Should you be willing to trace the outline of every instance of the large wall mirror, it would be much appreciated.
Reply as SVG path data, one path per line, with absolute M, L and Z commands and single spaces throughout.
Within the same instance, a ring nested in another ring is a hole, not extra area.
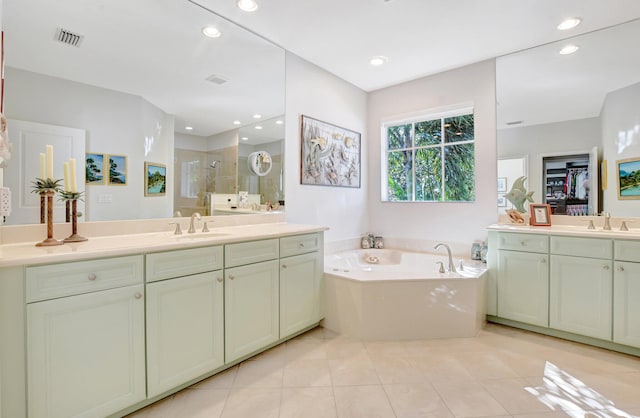
M 54 144 L 54 178 L 63 178 L 63 162 L 73 155 L 78 159 L 78 189 L 84 192 L 84 221 L 172 217 L 177 210 L 184 216 L 197 210 L 209 215 L 219 214 L 214 209 L 216 200 L 236 199 L 239 191 L 249 191 L 260 204 L 267 200 L 284 200 L 283 182 L 274 179 L 269 185 L 253 184 L 244 178 L 239 163 L 244 148 L 264 143 L 274 147 L 284 139 L 283 116 L 284 112 L 285 54 L 283 49 L 188 0 L 67 0 L 60 2 L 45 0 L 3 0 L 3 26 L 5 41 L 5 114 L 9 121 L 9 134 L 14 146 L 14 155 L 4 173 L 4 185 L 11 187 L 13 204 L 9 224 L 38 223 L 40 218 L 29 213 L 38 203 L 30 192 L 31 183 L 38 175 L 38 157 L 47 144 Z M 165 170 L 166 183 L 158 192 L 145 190 L 145 162 Z M 243 131 L 252 130 L 261 122 L 272 136 L 243 141 Z M 91 181 L 85 184 L 86 158 L 91 157 Z M 202 30 L 211 26 L 220 32 L 218 37 L 206 37 Z M 56 210 L 56 221 L 63 221 L 63 210 Z M 272 124 L 280 130 L 276 133 L 267 129 Z M 277 161 L 281 166 L 283 155 L 279 151 Z
M 500 199 L 518 175 L 528 176 L 527 185 L 536 202 L 560 203 L 555 214 L 577 215 L 594 214 L 604 210 L 615 216 L 640 216 L 640 200 L 620 199 L 618 195 L 618 176 L 616 161 L 640 157 L 640 48 L 636 47 L 640 35 L 640 20 L 630 22 L 497 58 L 496 64 L 498 143 L 498 177 L 506 179 L 507 189 L 498 193 L 498 211 L 502 213 L 509 204 Z M 569 44 L 579 48 L 575 53 L 563 55 L 559 51 Z M 596 201 L 587 203 L 587 195 L 597 196 Z

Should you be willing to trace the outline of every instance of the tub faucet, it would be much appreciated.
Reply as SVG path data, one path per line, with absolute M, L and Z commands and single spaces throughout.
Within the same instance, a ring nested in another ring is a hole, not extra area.
M 453 260 L 450 247 L 446 244 L 442 243 L 438 243 L 434 248 L 436 250 L 443 246 L 446 250 L 448 255 L 448 271 L 451 273 L 457 273 L 456 268 L 454 263 Z
M 196 218 L 200 221 L 201 217 L 200 213 L 196 212 L 195 212 L 191 215 L 190 219 L 190 223 L 188 231 L 188 233 L 195 233 L 196 231 L 194 225 L 194 218 Z

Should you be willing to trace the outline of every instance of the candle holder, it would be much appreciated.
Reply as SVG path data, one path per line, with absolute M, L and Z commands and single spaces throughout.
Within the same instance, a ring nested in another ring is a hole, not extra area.
M 33 185 L 34 190 L 32 192 L 40 195 L 41 207 L 41 223 L 46 208 L 47 238 L 44 240 L 36 244 L 36 246 L 50 246 L 61 245 L 64 243 L 53 238 L 53 197 L 59 189 L 61 180 L 45 179 L 37 178 Z
M 60 200 L 65 201 L 67 220 L 70 216 L 72 225 L 72 234 L 68 237 L 63 240 L 63 242 L 78 242 L 87 241 L 88 238 L 78 235 L 77 230 L 77 218 L 82 215 L 77 212 L 77 200 L 81 200 L 82 192 L 74 192 L 62 191 Z M 70 211 L 68 210 L 70 205 Z

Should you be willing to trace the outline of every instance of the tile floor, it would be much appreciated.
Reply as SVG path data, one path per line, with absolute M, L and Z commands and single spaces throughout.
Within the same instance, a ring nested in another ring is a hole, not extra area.
M 323 418 L 338 417 L 511 417 L 525 418 L 592 417 L 640 417 L 640 358 L 625 355 L 489 323 L 477 338 L 386 342 L 364 342 L 351 340 L 319 327 L 131 415 L 129 417 L 187 418 L 242 417 L 252 418 L 285 417 Z

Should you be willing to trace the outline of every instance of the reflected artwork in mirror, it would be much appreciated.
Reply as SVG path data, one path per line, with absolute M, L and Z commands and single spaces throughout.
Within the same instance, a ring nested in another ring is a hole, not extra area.
M 80 179 L 80 190 L 86 194 L 83 221 L 96 221 L 171 217 L 176 209 L 204 206 L 207 193 L 236 196 L 239 190 L 238 165 L 241 128 L 255 124 L 254 114 L 261 114 L 266 120 L 284 115 L 284 49 L 189 1 L 155 0 L 126 1 L 68 0 L 59 3 L 46 0 L 4 0 L 2 14 L 5 39 L 5 108 L 11 140 L 15 144 L 12 164 L 4 170 L 4 185 L 14 190 L 12 215 L 6 219 L 9 224 L 38 223 L 40 218 L 14 215 L 27 212 L 34 203 L 24 190 L 33 178 L 32 168 L 37 166 L 38 150 L 43 146 L 42 132 L 56 144 L 55 175 L 62 176 L 62 162 L 74 157 L 83 162 L 85 152 L 126 157 L 126 184 L 108 182 L 87 186 Z M 151 198 L 144 196 L 145 160 L 166 165 L 166 195 Z M 204 37 L 202 28 L 214 25 L 222 34 L 217 38 Z M 84 180 L 85 166 L 78 165 L 78 178 Z M 182 174 L 197 173 L 186 180 Z M 284 199 L 281 187 L 275 193 Z M 203 152 L 204 158 L 193 158 Z
M 640 52 L 636 42 L 640 37 L 640 20 L 629 22 L 501 57 L 496 60 L 498 177 L 515 178 L 522 175 L 527 176 L 536 203 L 549 203 L 555 214 L 582 215 L 594 215 L 604 211 L 611 212 L 613 216 L 638 216 L 640 208 L 638 202 L 627 201 L 618 198 L 615 185 L 602 182 L 616 178 L 615 161 L 640 156 Z M 558 52 L 569 43 L 580 46 L 574 54 L 562 55 Z M 608 167 L 608 172 L 602 173 L 599 167 Z M 579 156 L 574 162 L 566 158 Z M 498 213 L 504 213 L 504 208 L 498 208 Z M 514 166 L 513 161 L 523 161 Z

